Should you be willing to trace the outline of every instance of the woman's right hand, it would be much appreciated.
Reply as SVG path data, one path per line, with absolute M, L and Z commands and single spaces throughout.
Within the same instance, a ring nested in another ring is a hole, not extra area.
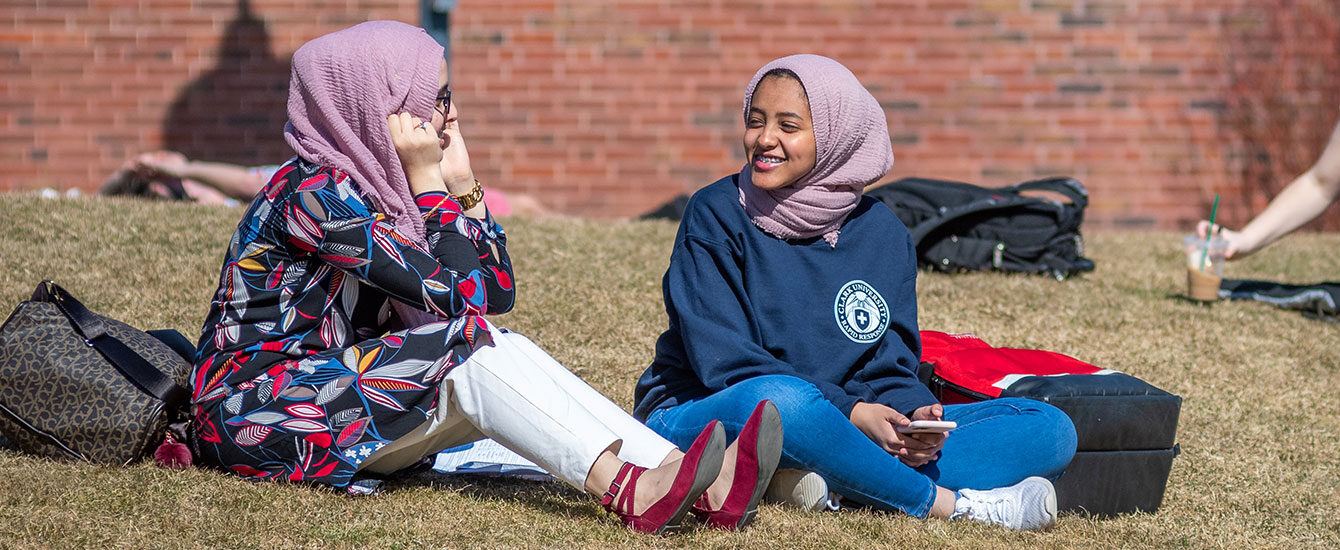
M 1247 246 L 1240 232 L 1227 229 L 1217 224 L 1212 225 L 1208 220 L 1202 220 L 1197 224 L 1196 233 L 1201 238 L 1206 238 L 1211 231 L 1217 236 L 1225 240 L 1227 244 L 1225 255 L 1225 260 L 1234 260 L 1246 256 L 1255 251 L 1255 247 Z
M 416 195 L 432 191 L 446 191 L 438 164 L 442 157 L 439 139 L 435 131 L 427 122 L 404 112 L 388 115 L 388 128 L 393 145 L 405 171 L 412 194 Z

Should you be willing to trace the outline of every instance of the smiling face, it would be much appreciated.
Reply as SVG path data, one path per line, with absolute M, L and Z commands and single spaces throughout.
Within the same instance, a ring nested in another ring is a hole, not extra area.
M 766 190 L 780 189 L 792 185 L 811 171 L 816 164 L 816 143 L 807 96 L 800 82 L 788 75 L 775 74 L 763 77 L 752 95 L 743 141 L 744 151 L 752 169 L 752 181 L 756 187 Z

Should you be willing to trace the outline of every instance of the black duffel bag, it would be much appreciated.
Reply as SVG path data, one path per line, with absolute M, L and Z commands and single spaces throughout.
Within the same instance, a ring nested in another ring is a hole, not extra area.
M 152 453 L 164 439 L 168 424 L 185 420 L 191 395 L 185 386 L 190 366 L 185 358 L 154 335 L 92 312 L 54 282 L 43 281 L 28 301 L 22 302 L 0 327 L 0 433 L 21 451 L 47 457 L 80 460 L 103 464 L 127 464 Z
M 924 178 L 904 178 L 869 190 L 866 194 L 883 202 L 899 217 L 911 234 L 920 265 L 942 271 L 993 270 L 1046 274 L 1060 279 L 1095 268 L 1093 262 L 1085 257 L 1080 227 L 1088 200 L 1087 190 L 1075 179 L 1058 177 L 1036 180 L 998 188 L 987 188 L 966 183 Z M 1024 195 L 1030 191 L 1049 192 L 1065 198 L 1065 202 Z

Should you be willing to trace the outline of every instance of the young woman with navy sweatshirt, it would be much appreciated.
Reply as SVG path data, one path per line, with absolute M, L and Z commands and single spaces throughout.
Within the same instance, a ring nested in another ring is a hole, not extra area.
M 794 55 L 767 63 L 751 80 L 744 97 L 744 148 L 748 162 L 742 171 L 699 190 L 689 201 L 662 285 L 670 326 L 657 341 L 655 360 L 637 382 L 635 415 L 669 440 L 683 447 L 712 420 L 721 419 L 729 434 L 741 428 L 759 401 L 769 399 L 779 408 L 784 434 L 781 467 L 817 472 L 834 491 L 853 501 L 914 516 L 980 520 L 1019 529 L 1040 529 L 1056 522 L 1056 497 L 1052 483 L 1073 457 L 1077 438 L 1068 416 L 1048 404 L 1024 399 L 1002 399 L 966 405 L 940 405 L 915 375 L 920 351 L 915 288 L 917 274 L 913 247 L 906 229 L 885 205 L 862 196 L 863 189 L 883 176 L 894 163 L 885 117 L 877 102 L 845 66 L 819 55 Z M 957 421 L 958 427 L 949 434 L 902 434 L 896 429 L 917 419 Z M 709 487 L 705 500 L 709 507 L 729 491 L 724 485 Z

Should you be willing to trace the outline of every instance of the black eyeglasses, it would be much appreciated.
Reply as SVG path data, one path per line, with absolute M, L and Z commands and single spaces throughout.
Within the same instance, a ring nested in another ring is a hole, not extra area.
M 442 115 L 445 120 L 450 111 L 451 105 L 452 92 L 449 88 L 444 94 L 436 98 L 435 108 L 438 113 Z

